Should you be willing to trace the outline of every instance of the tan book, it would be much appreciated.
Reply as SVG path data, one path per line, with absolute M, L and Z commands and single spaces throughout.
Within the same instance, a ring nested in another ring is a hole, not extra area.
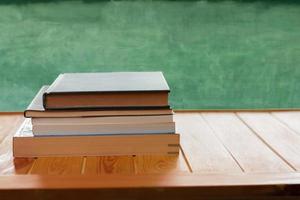
M 25 120 L 13 138 L 13 153 L 14 157 L 38 157 L 61 156 L 97 156 L 120 155 L 175 155 L 179 153 L 179 134 L 166 134 L 144 135 L 118 135 L 96 136 L 46 136 L 40 137 L 34 136 L 29 124 L 31 120 Z
M 43 86 L 39 91 L 30 104 L 24 113 L 24 116 L 28 118 L 34 117 L 39 118 L 55 118 L 88 117 L 111 116 L 141 116 L 162 115 L 172 115 L 173 111 L 172 110 L 167 108 L 165 109 L 132 109 L 110 110 L 45 110 L 43 106 L 43 95 L 48 88 L 50 86 Z
M 45 92 L 43 96 L 43 104 L 45 109 L 70 109 L 103 108 L 126 108 L 130 107 L 134 108 L 153 107 L 169 107 L 168 100 L 169 87 L 162 73 L 163 72 L 105 72 L 103 73 L 70 73 L 60 74 L 57 78 Z

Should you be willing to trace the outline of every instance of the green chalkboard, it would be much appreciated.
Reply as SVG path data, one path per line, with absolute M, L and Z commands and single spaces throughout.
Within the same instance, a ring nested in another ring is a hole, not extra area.
M 22 0 L 14 2 L 0 0 L 0 111 L 19 111 L 24 110 L 40 87 L 45 84 L 50 84 L 59 73 L 68 72 L 125 71 L 163 71 L 171 88 L 171 106 L 178 109 L 248 109 L 275 108 L 300 108 L 300 4 L 295 1 L 233 1 L 94 1 L 87 2 L 77 1 L 34 2 L 20 3 Z

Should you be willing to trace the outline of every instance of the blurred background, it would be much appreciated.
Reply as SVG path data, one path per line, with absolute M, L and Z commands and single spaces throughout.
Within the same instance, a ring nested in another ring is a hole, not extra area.
M 235 1 L 152 1 L 148 0 L 130 1 L 50 1 L 0 0 L 0 111 L 24 111 L 42 85 L 51 84 L 58 74 L 66 72 L 142 71 L 163 71 L 171 89 L 171 106 L 176 109 L 273 109 L 300 108 L 300 1 L 243 0 Z

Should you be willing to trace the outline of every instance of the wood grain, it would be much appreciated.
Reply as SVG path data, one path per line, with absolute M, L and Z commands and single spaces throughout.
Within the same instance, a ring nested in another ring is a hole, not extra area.
M 189 168 L 188 163 L 186 163 L 185 159 L 180 151 L 179 155 L 169 156 L 135 156 L 134 159 L 136 168 L 136 172 L 137 174 L 158 173 L 171 173 L 186 172 L 190 172 Z
M 222 144 L 213 133 L 209 126 L 204 122 L 204 120 L 198 117 L 199 113 L 181 113 L 175 115 L 176 125 L 177 131 L 181 136 L 181 145 L 189 163 L 193 171 L 201 172 L 205 173 L 210 172 L 216 173 L 225 172 L 243 172 L 233 158 L 224 147 Z
M 82 163 L 83 161 L 83 157 L 44 157 L 42 158 L 37 158 L 32 168 L 30 173 L 32 174 L 47 175 L 72 175 L 81 174 Z
M 119 173 L 125 174 L 123 173 L 129 174 L 133 174 L 134 172 L 134 164 L 133 157 L 131 156 L 123 156 L 119 157 L 115 156 L 106 156 L 104 157 L 100 157 L 99 162 L 100 160 L 100 174 L 110 174 L 114 173 L 121 174 Z
M 292 131 L 286 126 L 281 123 L 268 113 L 237 113 L 240 117 L 261 139 L 283 159 L 292 167 L 296 170 L 300 170 L 300 135 Z
M 234 113 L 201 113 L 200 117 L 202 116 L 214 131 L 216 135 L 222 142 L 226 148 L 233 156 L 245 172 L 290 172 L 294 170 L 287 164 L 276 154 L 263 143 Z
M 89 175 L 94 174 L 94 175 L 109 174 L 135 174 L 135 172 L 133 156 L 102 156 L 100 157 L 88 157 L 86 158 L 86 162 L 84 172 L 85 175 Z
M 32 163 L 33 163 L 34 159 L 26 158 L 22 158 L 14 159 L 12 155 L 12 136 L 16 131 L 22 123 L 24 119 L 22 115 L 16 114 L 10 114 L 6 115 L 0 115 L 0 174 L 26 174 L 31 167 Z

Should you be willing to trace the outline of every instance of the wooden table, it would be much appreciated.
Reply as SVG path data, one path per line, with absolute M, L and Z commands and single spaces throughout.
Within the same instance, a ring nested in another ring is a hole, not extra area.
M 0 113 L 0 199 L 15 197 L 24 197 L 37 198 L 41 196 L 49 198 L 54 197 L 71 197 L 77 199 L 84 197 L 91 199 L 95 197 L 126 199 L 131 198 L 156 199 L 170 197 L 174 199 L 207 197 L 206 198 L 218 198 L 263 197 L 300 197 L 300 172 L 300 112 L 295 111 L 273 112 L 221 112 L 177 111 L 175 117 L 177 130 L 181 135 L 181 151 L 179 156 L 116 156 L 94 157 L 63 157 L 30 159 L 26 158 L 14 159 L 12 155 L 12 136 L 18 127 L 24 119 L 21 113 Z

